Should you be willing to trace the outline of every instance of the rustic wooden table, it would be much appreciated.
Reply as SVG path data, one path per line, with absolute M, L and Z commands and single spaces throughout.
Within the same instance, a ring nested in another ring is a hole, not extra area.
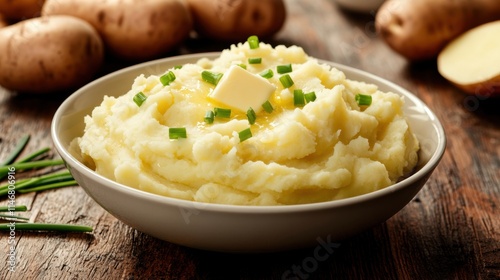
M 446 82 L 437 72 L 435 62 L 412 64 L 393 52 L 378 38 L 374 28 L 374 13 L 362 15 L 341 10 L 330 0 L 314 1 L 287 0 L 288 17 L 285 27 L 271 43 L 302 46 L 311 56 L 348 65 L 368 71 L 399 84 L 414 93 L 430 106 L 444 125 L 448 139 L 447 150 L 441 162 L 421 192 L 400 212 L 382 224 L 339 243 L 326 260 L 312 262 L 313 248 L 281 253 L 240 255 L 200 251 L 158 240 L 124 225 L 98 205 L 78 186 L 16 196 L 16 204 L 29 206 L 28 214 L 38 222 L 83 224 L 94 227 L 93 233 L 44 233 L 16 232 L 16 270 L 11 272 L 7 261 L 9 250 L 7 234 L 0 234 L 0 279 L 500 279 L 500 99 L 467 96 Z M 51 146 L 50 125 L 54 112 L 69 93 L 55 96 L 39 96 L 19 95 L 0 89 L 0 161 L 8 154 L 22 135 L 30 134 L 32 139 L 24 153 L 28 153 L 45 146 Z M 190 40 L 174 54 L 221 50 L 228 46 L 219 43 Z M 2 198 L 0 205 L 6 204 L 7 200 Z

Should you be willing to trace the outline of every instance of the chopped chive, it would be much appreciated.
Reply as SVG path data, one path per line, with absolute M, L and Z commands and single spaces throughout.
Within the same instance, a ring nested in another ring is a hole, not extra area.
M 244 69 L 246 70 L 247 68 L 246 64 L 241 63 L 237 65 Z
M 250 107 L 247 111 L 246 115 L 248 120 L 251 125 L 255 123 L 256 119 L 256 114 L 254 110 Z
M 287 73 L 292 72 L 292 65 L 290 64 L 286 64 L 284 65 L 278 65 L 276 70 L 279 74 L 283 74 Z
M 180 69 L 184 66 L 182 65 L 178 65 L 174 66 L 174 69 Z
M 145 96 L 143 92 L 138 92 L 133 98 L 133 100 L 137 105 L 138 106 L 140 107 L 144 102 L 145 100 L 146 102 L 147 97 Z
M 30 135 L 25 135 L 19 140 L 11 154 L 5 159 L 3 163 L 0 164 L 0 166 L 4 166 L 12 163 L 20 154 L 23 151 L 30 139 Z
M 368 95 L 360 94 L 356 94 L 355 99 L 358 104 L 358 105 L 362 106 L 366 106 L 371 105 L 372 101 L 372 96 Z
M 305 97 L 306 102 L 312 102 L 316 100 L 316 95 L 314 91 L 312 92 L 311 92 L 304 94 L 304 99 Z
M 268 113 L 271 113 L 274 109 L 272 105 L 268 99 L 267 101 L 262 104 L 263 109 Z
M 301 107 L 305 105 L 304 94 L 302 90 L 300 89 L 295 89 L 293 93 L 294 106 L 299 107 Z
M 214 121 L 214 112 L 212 110 L 208 110 L 205 114 L 204 121 L 209 124 L 212 124 Z
M 223 74 L 221 73 L 217 73 L 205 70 L 201 73 L 202 79 L 206 82 L 210 83 L 214 85 L 217 85 L 220 79 L 222 78 Z
M 239 132 L 238 133 L 240 141 L 241 142 L 242 142 L 252 137 L 252 133 L 250 129 L 251 128 L 246 128 L 248 129 L 245 129 Z
M 174 139 L 187 138 L 187 135 L 186 128 L 182 127 L 180 128 L 169 128 L 169 137 L 170 139 Z
M 0 224 L 0 230 L 7 231 L 11 230 L 14 226 L 16 230 L 33 231 L 47 231 L 70 232 L 90 232 L 94 229 L 91 227 L 80 225 L 59 224 L 37 223 L 15 223 L 15 225 L 5 224 Z
M 259 48 L 259 40 L 258 36 L 253 35 L 249 37 L 248 37 L 247 41 L 249 44 L 250 49 L 255 49 Z
M 259 58 L 248 58 L 248 63 L 251 64 L 260 64 L 262 62 L 262 58 L 258 57 Z
M 272 70 L 271 69 L 267 69 L 263 71 L 258 74 L 264 78 L 268 79 L 273 77 L 274 74 Z
M 214 115 L 215 117 L 224 118 L 230 118 L 231 114 L 231 109 L 228 109 L 216 107 L 214 109 Z
M 27 206 L 23 205 L 19 205 L 14 207 L 4 206 L 0 206 L 0 212 L 4 212 L 17 211 L 23 211 L 21 212 L 27 211 Z
M 288 88 L 292 86 L 294 83 L 290 76 L 287 74 L 284 75 L 279 78 L 279 79 L 284 88 Z
M 169 85 L 172 81 L 173 82 L 176 78 L 175 74 L 171 71 L 168 72 L 160 77 L 160 82 L 165 86 Z

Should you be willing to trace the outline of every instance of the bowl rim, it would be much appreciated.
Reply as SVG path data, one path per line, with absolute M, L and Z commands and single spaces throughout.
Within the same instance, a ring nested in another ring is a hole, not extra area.
M 397 90 L 396 94 L 401 95 L 412 100 L 419 108 L 423 108 L 426 114 L 433 123 L 437 131 L 438 136 L 436 150 L 427 162 L 418 170 L 403 180 L 379 190 L 357 196 L 330 201 L 312 203 L 288 205 L 271 205 L 267 206 L 218 204 L 212 203 L 191 201 L 159 195 L 141 190 L 116 182 L 97 173 L 75 158 L 64 146 L 58 137 L 57 132 L 60 120 L 67 107 L 80 97 L 81 93 L 94 86 L 106 80 L 140 68 L 146 68 L 157 64 L 181 60 L 185 61 L 189 60 L 194 61 L 201 58 L 218 56 L 222 52 L 202 52 L 204 53 L 187 54 L 157 59 L 129 66 L 112 72 L 96 79 L 76 90 L 62 102 L 54 114 L 51 125 L 51 136 L 56 150 L 66 164 L 69 170 L 76 169 L 82 174 L 93 179 L 115 191 L 153 202 L 184 208 L 194 208 L 198 210 L 239 214 L 246 213 L 263 214 L 276 213 L 307 212 L 335 208 L 345 207 L 382 197 L 409 186 L 432 172 L 440 161 L 446 149 L 446 136 L 443 126 L 435 114 L 422 100 L 406 89 L 392 82 L 374 74 L 349 66 L 322 59 L 317 59 L 318 62 L 327 64 L 337 68 L 342 71 L 346 70 L 378 81 L 377 87 L 382 84 L 392 87 Z

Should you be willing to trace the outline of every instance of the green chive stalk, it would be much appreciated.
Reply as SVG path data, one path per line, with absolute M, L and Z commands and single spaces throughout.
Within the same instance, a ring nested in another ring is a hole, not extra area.
M 16 146 L 9 156 L 5 159 L 3 163 L 0 164 L 0 166 L 5 166 L 10 164 L 14 162 L 14 161 L 24 149 L 29 141 L 30 137 L 29 135 L 25 135 L 27 136 L 23 136 L 18 142 Z
M 94 229 L 91 227 L 80 225 L 60 224 L 38 223 L 19 223 L 11 222 L 7 224 L 0 224 L 0 231 L 9 231 L 15 228 L 15 230 L 32 231 L 47 231 L 68 232 L 90 232 Z

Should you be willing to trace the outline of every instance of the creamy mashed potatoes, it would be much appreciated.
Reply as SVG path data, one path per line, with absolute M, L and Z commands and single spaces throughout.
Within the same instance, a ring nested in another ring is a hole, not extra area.
M 130 90 L 118 98 L 108 97 L 85 118 L 86 128 L 83 136 L 75 141 L 87 164 L 103 175 L 120 183 L 145 191 L 176 198 L 203 202 L 244 205 L 275 205 L 308 203 L 334 200 L 368 193 L 391 185 L 414 168 L 417 162 L 418 143 L 403 114 L 403 98 L 393 93 L 380 92 L 375 85 L 347 79 L 344 73 L 309 56 L 299 47 L 272 46 L 262 43 L 254 50 L 245 42 L 225 49 L 216 60 L 202 59 L 195 63 L 169 69 L 165 73 L 172 72 L 176 78 L 166 86 L 159 80 L 162 75 L 140 76 L 136 78 Z M 262 79 L 274 87 L 268 100 L 275 110 L 271 112 L 258 108 L 254 125 L 250 123 L 246 112 L 226 105 L 210 96 L 217 86 L 202 79 L 202 71 L 226 74 L 233 64 L 256 76 L 271 68 L 274 77 Z M 205 115 L 216 108 L 232 109 L 230 118 L 215 117 L 212 124 L 205 121 Z M 292 71 L 287 73 L 293 82 L 291 87 L 285 88 L 279 78 L 285 75 L 277 72 L 277 65 L 292 65 Z M 305 105 L 294 105 L 294 92 L 297 88 L 306 93 L 314 92 L 317 99 L 304 101 Z M 169 139 L 169 128 L 185 128 L 186 138 Z M 360 93 L 371 96 L 371 105 L 358 105 L 354 97 Z M 139 106 L 132 99 L 141 91 L 147 99 Z M 239 133 L 250 128 L 251 138 L 241 138 Z M 259 64 L 249 64 L 248 58 L 262 58 Z

